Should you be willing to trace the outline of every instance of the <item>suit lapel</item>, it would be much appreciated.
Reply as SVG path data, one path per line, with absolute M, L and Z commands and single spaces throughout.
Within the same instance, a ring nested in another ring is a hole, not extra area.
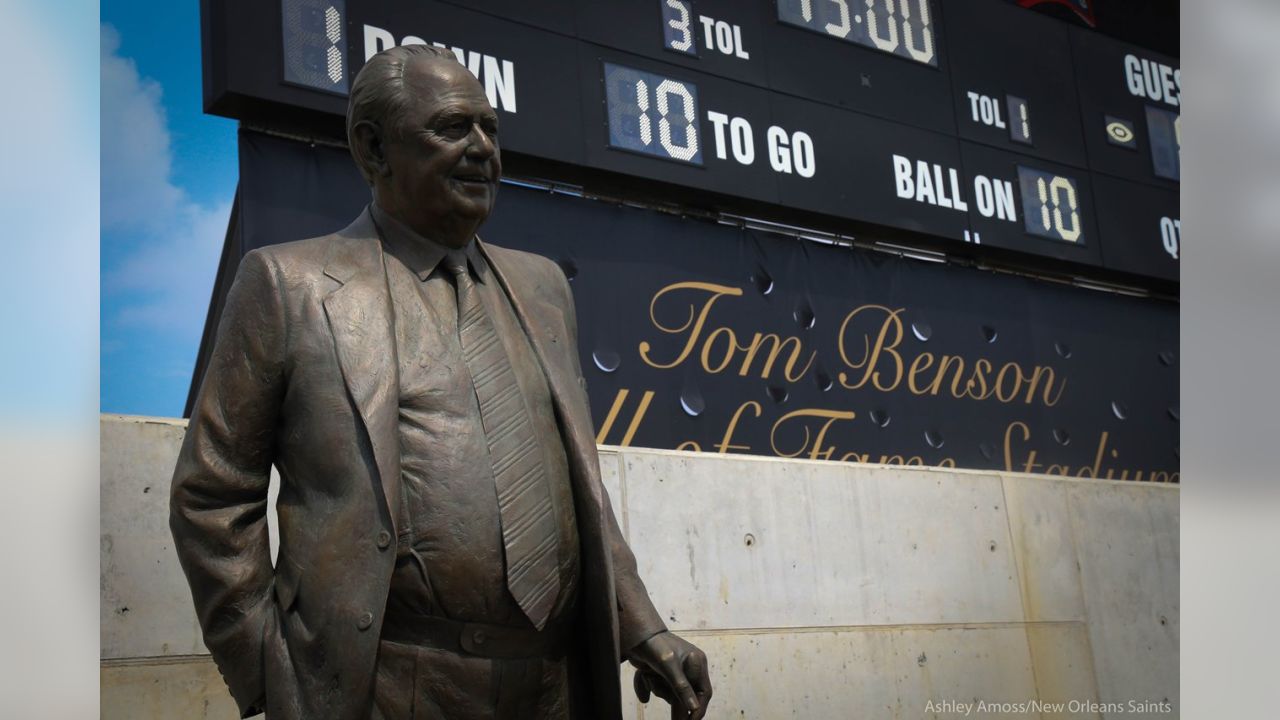
M 563 332 L 560 325 L 547 322 L 558 310 L 549 306 L 527 293 L 516 283 L 518 271 L 506 267 L 487 246 L 481 244 L 480 249 L 502 285 L 517 316 L 528 337 L 547 378 L 557 410 L 562 411 L 566 397 L 567 379 L 563 377 L 563 365 L 547 344 L 565 342 L 559 335 Z
M 341 284 L 323 302 L 347 390 L 363 421 L 372 449 L 392 526 L 397 526 L 400 500 L 400 451 L 398 433 L 398 403 L 399 385 L 393 310 L 387 285 L 380 240 L 367 208 L 364 213 L 335 239 L 324 273 Z
M 509 267 L 481 242 L 478 246 L 504 289 L 519 320 L 527 335 L 547 379 L 554 407 L 561 420 L 562 431 L 571 463 L 577 464 L 593 456 L 594 442 L 586 415 L 579 410 L 581 389 L 576 376 L 570 372 L 572 365 L 564 361 L 564 353 L 573 352 L 576 338 L 562 337 L 565 331 L 564 323 L 555 321 L 562 315 L 560 309 L 540 300 L 519 281 L 524 277 L 519 268 Z M 604 506 L 596 483 L 581 482 L 576 485 L 576 492 L 586 494 L 597 509 Z M 580 479 L 591 471 L 584 467 L 576 475 Z

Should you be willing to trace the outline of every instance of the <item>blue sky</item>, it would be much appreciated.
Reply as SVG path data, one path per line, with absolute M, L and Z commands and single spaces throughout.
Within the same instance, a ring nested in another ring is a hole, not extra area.
M 203 114 L 202 101 L 199 3 L 195 0 L 175 2 L 142 2 L 138 0 L 105 0 L 101 6 L 101 358 L 100 395 L 102 412 L 179 417 L 185 402 L 238 176 L 235 121 Z

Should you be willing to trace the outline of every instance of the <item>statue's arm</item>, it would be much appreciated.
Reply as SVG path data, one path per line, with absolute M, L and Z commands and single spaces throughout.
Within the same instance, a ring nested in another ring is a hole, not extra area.
M 647 704 L 651 693 L 657 694 L 671 705 L 672 715 L 702 720 L 713 693 L 707 657 L 701 650 L 668 630 L 655 608 L 639 575 L 634 555 L 622 535 L 610 502 L 605 502 L 604 514 L 613 562 L 619 621 L 621 660 L 629 660 L 636 668 L 634 687 L 639 699 Z M 576 344 L 577 336 L 576 310 L 567 280 L 556 265 L 556 276 L 560 279 L 565 297 L 562 304 L 569 334 Z M 580 362 L 575 351 L 573 360 L 578 379 L 582 382 Z
M 189 582 L 204 639 L 244 717 L 261 711 L 265 694 L 262 660 L 264 630 L 272 605 L 272 570 L 266 519 L 269 475 L 273 459 L 278 418 L 284 390 L 286 329 L 278 272 L 268 257 L 255 250 L 243 259 L 225 305 L 209 365 L 194 407 L 172 480 L 170 525 L 179 559 Z
M 606 501 L 604 509 L 607 536 L 612 556 L 618 609 L 621 650 L 625 656 L 628 651 L 649 638 L 668 629 L 654 607 L 643 582 L 639 576 L 634 555 L 623 537 L 610 503 Z M 554 275 L 558 278 L 564 296 L 561 304 L 566 324 L 566 330 L 576 346 L 578 334 L 576 311 L 570 286 L 559 266 L 551 263 Z M 583 383 L 579 357 L 575 351 L 572 355 L 576 377 Z M 603 495 L 608 492 L 601 488 Z

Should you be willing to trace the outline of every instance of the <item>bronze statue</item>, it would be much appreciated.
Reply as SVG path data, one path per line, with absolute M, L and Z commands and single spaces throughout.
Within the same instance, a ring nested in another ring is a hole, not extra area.
M 244 716 L 265 711 L 270 720 L 441 718 L 620 718 L 622 696 L 617 672 L 623 658 L 638 666 L 635 692 L 646 702 L 652 690 L 672 704 L 672 717 L 702 718 L 712 693 L 704 653 L 667 630 L 648 597 L 602 486 L 577 345 L 571 289 L 558 265 L 542 257 L 484 244 L 474 234 L 493 208 L 500 175 L 498 120 L 480 85 L 450 53 L 427 45 L 391 48 L 371 58 L 353 82 L 347 120 L 351 152 L 373 191 L 373 202 L 350 226 L 332 235 L 262 248 L 246 255 L 228 296 L 215 346 L 179 457 L 172 486 L 171 527 L 208 647 Z M 280 471 L 278 562 L 271 565 L 266 518 L 268 477 L 273 463 Z

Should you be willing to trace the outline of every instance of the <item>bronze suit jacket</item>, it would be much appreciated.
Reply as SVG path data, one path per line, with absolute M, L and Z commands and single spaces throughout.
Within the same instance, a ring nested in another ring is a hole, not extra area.
M 176 466 L 171 495 L 171 528 L 208 647 L 243 715 L 266 710 L 271 720 L 359 719 L 369 713 L 377 647 L 393 566 L 400 489 L 397 368 L 392 311 L 379 237 L 367 209 L 352 225 L 333 235 L 263 248 L 245 255 L 227 299 L 216 342 Z M 587 697 L 590 718 L 620 718 L 621 696 L 618 672 L 622 652 L 665 628 L 637 574 L 634 556 L 623 540 L 603 486 L 576 345 L 576 319 L 568 283 L 556 264 L 539 256 L 482 244 L 480 248 L 504 287 L 546 373 L 569 462 L 581 547 L 582 573 L 576 646 L 571 658 L 578 697 Z M 270 562 L 266 516 L 269 471 L 274 462 L 282 479 L 277 505 L 281 539 L 275 569 Z

